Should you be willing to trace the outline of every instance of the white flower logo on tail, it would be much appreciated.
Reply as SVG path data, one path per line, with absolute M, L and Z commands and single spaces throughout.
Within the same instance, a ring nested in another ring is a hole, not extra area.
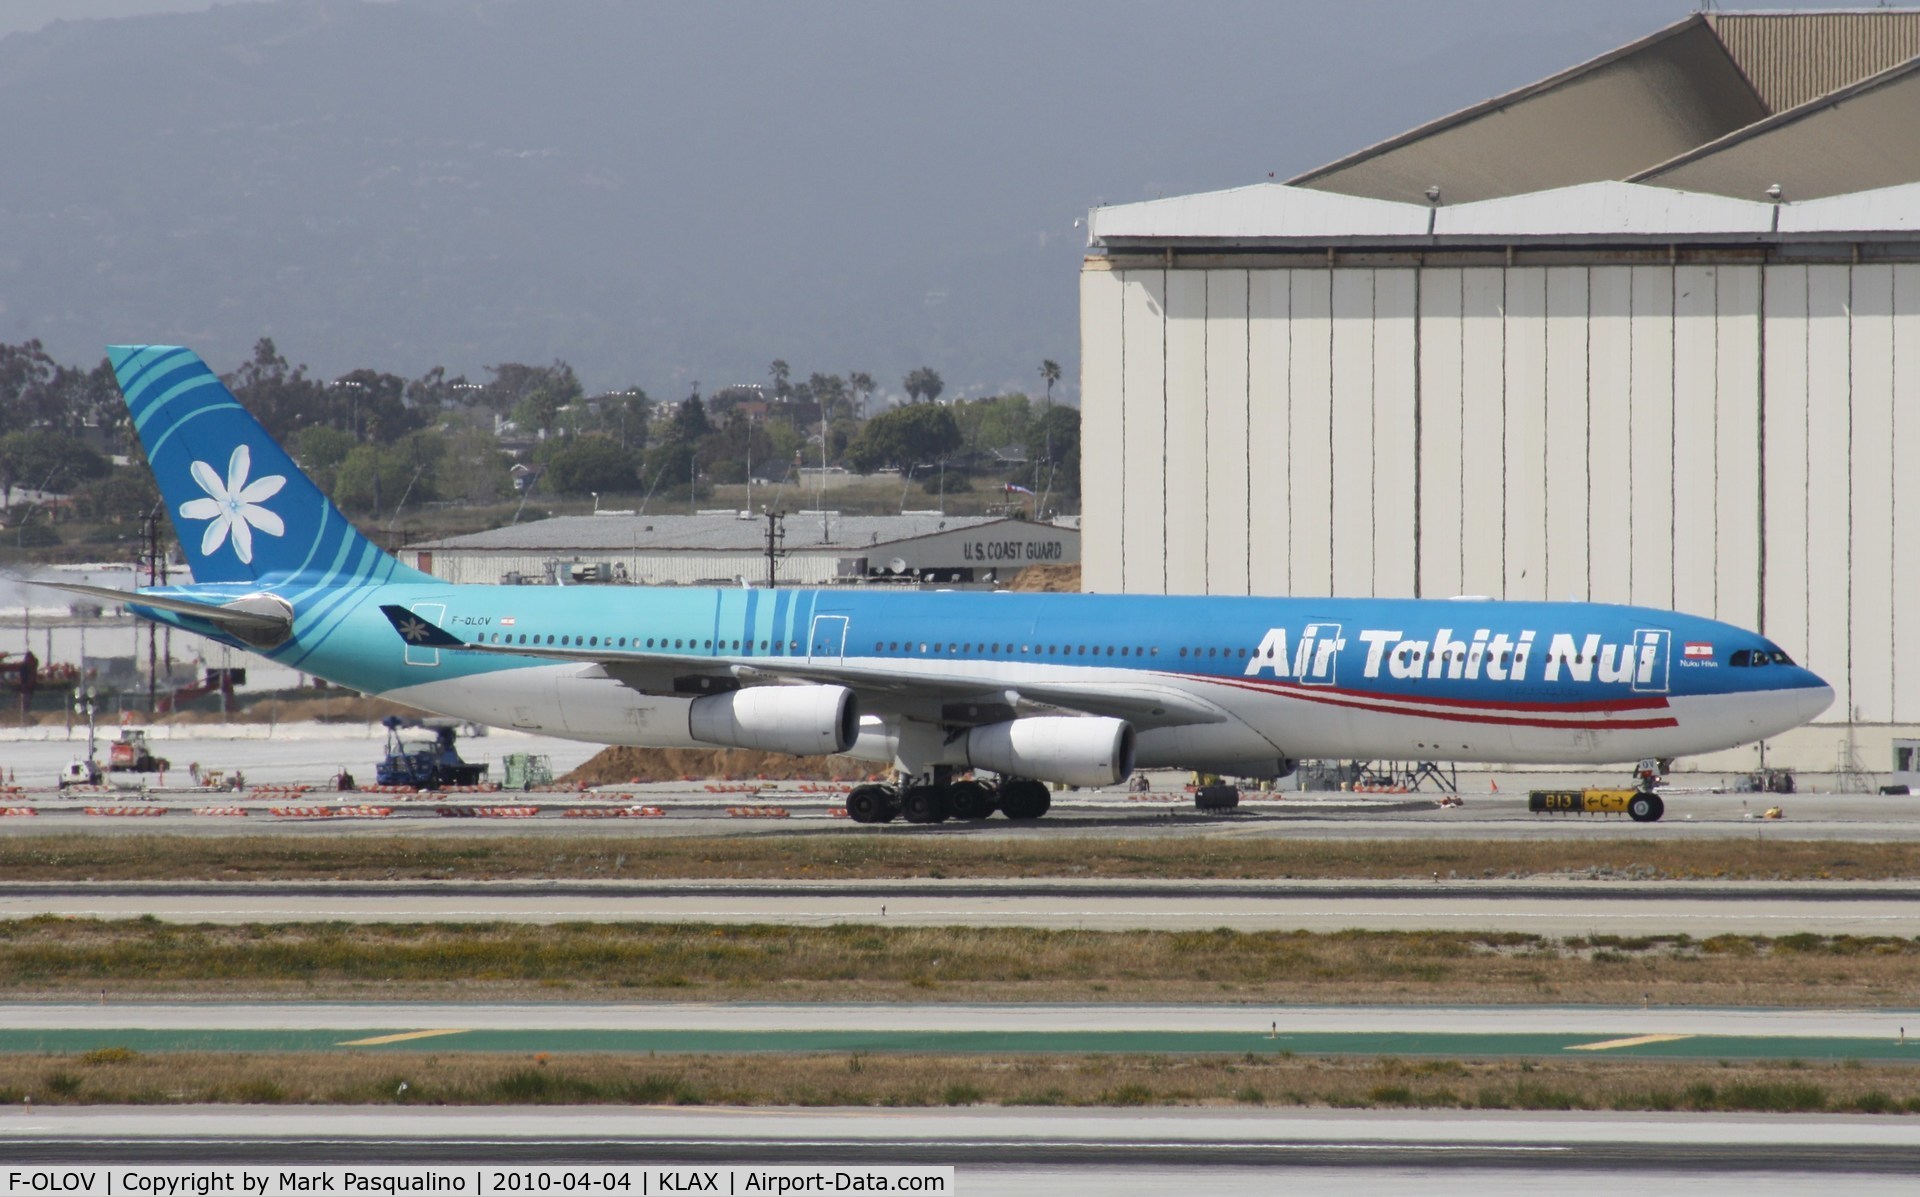
M 202 556 L 210 556 L 231 536 L 238 560 L 250 564 L 253 557 L 253 528 L 275 537 L 283 536 L 286 528 L 280 517 L 259 504 L 282 490 L 286 477 L 275 475 L 248 482 L 251 463 L 249 446 L 242 444 L 233 449 L 224 483 L 212 466 L 202 461 L 193 461 L 189 471 L 207 497 L 194 499 L 182 504 L 178 513 L 185 519 L 210 521 L 204 532 L 201 548 Z

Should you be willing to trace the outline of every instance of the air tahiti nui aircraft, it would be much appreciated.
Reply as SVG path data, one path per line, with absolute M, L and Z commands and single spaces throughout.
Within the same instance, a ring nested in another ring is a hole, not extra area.
M 827 589 L 556 587 L 448 584 L 398 562 L 361 536 L 191 350 L 166 346 L 112 346 L 109 356 L 194 576 L 192 585 L 141 589 L 128 604 L 138 613 L 370 694 L 459 718 L 605 744 L 745 748 L 802 755 L 842 753 L 895 765 L 902 784 L 860 786 L 848 798 L 851 817 L 863 822 L 1039 817 L 1049 808 L 1047 781 L 1094 787 L 1122 781 L 1137 767 L 1176 767 L 1239 777 L 1284 777 L 1300 758 L 1596 764 L 1703 753 L 1771 736 L 1806 722 L 1828 706 L 1834 691 L 1766 638 L 1724 623 L 1661 610 L 1585 603 L 924 592 Z M 119 602 L 127 595 L 66 586 Z M 953 780 L 974 769 L 998 780 Z

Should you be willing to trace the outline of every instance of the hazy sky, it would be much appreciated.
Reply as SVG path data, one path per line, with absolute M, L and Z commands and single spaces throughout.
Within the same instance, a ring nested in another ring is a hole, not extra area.
M 60 19 L 74 20 L 119 17 L 166 12 L 202 11 L 212 7 L 218 0 L 0 0 L 0 36 L 38 29 Z
M 1077 284 L 1087 208 L 1287 177 L 1652 33 L 1697 9 L 1687 0 L 536 0 L 0 0 L 0 151 L 10 168 L 0 213 L 0 341 L 40 337 L 62 361 L 87 361 L 109 340 L 183 340 L 231 369 L 262 335 L 325 374 L 367 365 L 412 375 L 437 365 L 476 376 L 490 362 L 569 360 L 592 387 L 638 384 L 665 395 L 761 377 L 775 355 L 807 371 L 863 369 L 890 383 L 921 363 L 940 370 L 954 394 L 1032 385 L 1042 356 L 1065 365 L 1069 395 L 1077 382 Z

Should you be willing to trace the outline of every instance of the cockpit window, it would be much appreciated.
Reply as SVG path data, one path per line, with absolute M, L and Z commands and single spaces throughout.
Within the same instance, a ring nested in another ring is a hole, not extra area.
M 1793 666 L 1794 662 L 1785 652 L 1775 649 L 1770 654 L 1772 663 L 1779 665 Z
M 1753 654 L 1751 650 L 1741 649 L 1732 653 L 1729 658 L 1729 665 L 1735 667 L 1744 667 L 1750 665 Z

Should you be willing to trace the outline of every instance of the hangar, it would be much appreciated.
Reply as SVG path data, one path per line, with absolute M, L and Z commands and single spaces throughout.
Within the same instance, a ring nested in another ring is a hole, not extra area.
M 1883 768 L 1893 736 L 1920 732 L 1920 215 L 1920 10 L 1697 15 L 1611 53 L 1283 182 L 1093 210 L 1081 280 L 1086 588 L 1101 591 L 1583 599 L 1677 608 L 1760 629 L 1835 684 L 1838 698 L 1821 723 L 1774 742 L 1770 761 L 1809 770 Z M 1740 769 L 1756 763 L 1751 748 L 1700 765 Z
M 407 546 L 404 556 L 418 568 L 454 583 L 625 582 L 648 585 L 704 585 L 763 584 L 767 576 L 767 521 L 747 513 L 725 511 L 686 515 L 607 514 L 558 517 Z M 1079 561 L 1080 533 L 1076 527 L 1012 518 L 915 513 L 875 516 L 844 515 L 834 511 L 799 511 L 786 515 L 777 548 L 777 577 L 782 586 L 868 582 L 982 586 L 1008 582 L 1017 571 L 1031 565 L 1070 564 Z

